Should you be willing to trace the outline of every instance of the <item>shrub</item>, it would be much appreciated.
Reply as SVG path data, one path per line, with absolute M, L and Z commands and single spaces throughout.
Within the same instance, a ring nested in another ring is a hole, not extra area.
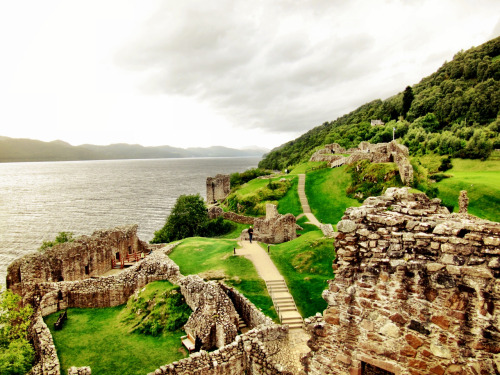
M 58 244 L 62 243 L 71 242 L 74 240 L 73 237 L 73 233 L 71 232 L 60 232 L 56 237 L 54 241 L 44 241 L 39 249 L 39 251 L 43 251 Z

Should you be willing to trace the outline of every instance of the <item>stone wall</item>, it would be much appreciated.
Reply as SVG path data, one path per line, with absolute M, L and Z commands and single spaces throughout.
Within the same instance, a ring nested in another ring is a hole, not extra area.
M 220 285 L 213 281 L 209 282 L 205 282 L 198 275 L 190 275 L 179 280 L 181 292 L 185 298 L 187 303 L 193 311 L 183 329 L 192 337 L 200 340 L 201 348 L 208 350 L 215 348 L 220 348 L 232 342 L 238 334 L 238 316 L 234 306 L 229 298 Z
M 147 244 L 137 238 L 137 224 L 132 226 L 120 227 L 104 231 L 97 231 L 91 236 L 81 236 L 73 242 L 60 244 L 41 252 L 31 254 L 16 260 L 9 265 L 7 272 L 7 287 L 18 294 L 24 294 L 22 290 L 23 286 L 26 282 L 31 283 L 53 282 L 77 280 L 98 276 L 112 269 L 112 260 L 130 253 L 148 251 Z
M 235 341 L 219 349 L 212 352 L 201 351 L 193 354 L 188 358 L 163 366 L 148 375 L 238 375 L 242 374 L 255 375 L 291 375 L 293 374 L 283 369 L 281 365 L 277 364 L 272 361 L 271 354 L 266 348 L 266 342 L 281 340 L 286 338 L 288 332 L 285 327 L 277 326 L 254 329 L 243 335 L 236 337 Z
M 230 176 L 228 175 L 217 174 L 215 177 L 207 177 L 206 183 L 207 193 L 207 203 L 215 203 L 219 200 L 223 200 L 229 195 L 230 191 Z
M 253 239 L 262 242 L 269 244 L 275 244 L 290 241 L 297 238 L 297 225 L 295 216 L 291 214 L 282 215 L 277 213 L 276 206 L 271 204 L 266 204 L 266 218 L 256 218 L 254 222 L 254 232 Z M 242 240 L 248 239 L 248 235 L 247 230 L 244 230 L 240 238 Z
M 213 206 L 208 209 L 208 213 L 209 219 L 214 219 L 221 216 L 225 219 L 228 220 L 239 223 L 253 225 L 256 218 L 237 214 L 233 212 L 224 212 L 222 208 L 217 206 Z
M 239 315 L 250 329 L 263 325 L 269 326 L 273 325 L 273 321 L 268 317 L 262 313 L 258 308 L 243 295 L 234 288 L 228 286 L 222 283 L 220 285 L 231 301 Z
M 309 345 L 312 350 L 304 362 L 307 374 L 362 374 L 364 367 L 374 367 L 396 374 L 494 374 L 500 372 L 500 335 L 498 329 L 500 318 L 500 223 L 489 222 L 467 215 L 449 214 L 438 199 L 429 200 L 424 194 L 410 194 L 407 189 L 390 188 L 383 196 L 368 198 L 361 207 L 347 209 L 342 221 L 338 223 L 336 275 L 323 295 L 328 304 L 324 313 L 306 320 L 306 326 L 311 335 Z
M 33 322 L 30 328 L 30 333 L 35 351 L 36 355 L 36 363 L 29 373 L 31 375 L 41 375 L 45 374 L 50 375 L 59 375 L 60 373 L 59 367 L 60 365 L 56 350 L 51 333 L 44 321 L 40 310 L 38 310 L 32 319 Z

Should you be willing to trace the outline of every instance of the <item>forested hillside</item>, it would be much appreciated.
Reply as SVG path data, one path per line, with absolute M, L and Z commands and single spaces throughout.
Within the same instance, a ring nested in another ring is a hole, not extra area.
M 458 52 L 451 62 L 447 62 L 433 74 L 423 79 L 417 84 L 385 100 L 378 99 L 366 104 L 334 121 L 325 123 L 311 130 L 300 137 L 273 150 L 260 162 L 259 167 L 271 169 L 283 169 L 307 160 L 316 149 L 323 145 L 336 142 L 347 148 L 356 147 L 362 140 L 374 143 L 391 141 L 395 127 L 395 137 L 409 147 L 411 155 L 419 155 L 431 152 L 465 158 L 487 158 L 493 149 L 500 148 L 500 120 L 499 116 L 500 100 L 500 36 L 478 47 Z M 374 119 L 381 119 L 386 125 L 373 126 L 369 123 Z

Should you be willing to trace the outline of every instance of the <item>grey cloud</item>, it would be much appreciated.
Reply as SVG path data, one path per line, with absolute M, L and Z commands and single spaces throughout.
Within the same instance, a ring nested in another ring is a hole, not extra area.
M 342 115 L 341 111 L 377 97 L 363 88 L 373 86 L 377 70 L 386 69 L 390 62 L 380 49 L 380 43 L 367 28 L 350 23 L 360 22 L 353 12 L 361 12 L 365 3 L 340 1 L 317 0 L 300 2 L 291 0 L 250 2 L 246 1 L 219 0 L 213 2 L 191 1 L 166 3 L 148 23 L 137 39 L 122 49 L 117 57 L 118 64 L 129 68 L 147 71 L 150 77 L 144 84 L 145 91 L 194 96 L 212 106 L 239 127 L 260 127 L 270 131 L 291 132 L 304 131 L 314 126 Z M 420 35 L 402 30 L 395 30 L 395 42 L 382 44 L 391 54 L 411 52 L 422 44 L 422 36 L 431 34 L 428 25 Z M 397 39 L 397 33 L 407 37 Z M 380 93 L 389 92 L 386 86 Z M 371 22 L 368 14 L 365 22 Z

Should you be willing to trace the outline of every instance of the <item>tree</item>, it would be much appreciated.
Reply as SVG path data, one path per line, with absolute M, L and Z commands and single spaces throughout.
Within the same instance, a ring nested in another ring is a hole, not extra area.
M 165 243 L 189 237 L 200 235 L 201 229 L 205 226 L 208 221 L 208 215 L 204 200 L 199 194 L 194 195 L 182 195 L 177 199 L 176 203 L 163 228 L 155 232 L 154 238 L 151 241 L 151 243 Z
M 409 110 L 414 99 L 414 95 L 413 90 L 410 86 L 407 86 L 403 93 L 402 116 L 406 118 L 406 115 Z
M 9 290 L 5 290 L 0 295 L 0 374 L 10 374 L 14 375 L 27 373 L 31 367 L 34 357 L 34 351 L 28 340 L 28 330 L 30 323 L 30 318 L 33 312 L 32 308 L 28 305 L 24 307 L 21 306 L 21 297 L 13 293 Z

